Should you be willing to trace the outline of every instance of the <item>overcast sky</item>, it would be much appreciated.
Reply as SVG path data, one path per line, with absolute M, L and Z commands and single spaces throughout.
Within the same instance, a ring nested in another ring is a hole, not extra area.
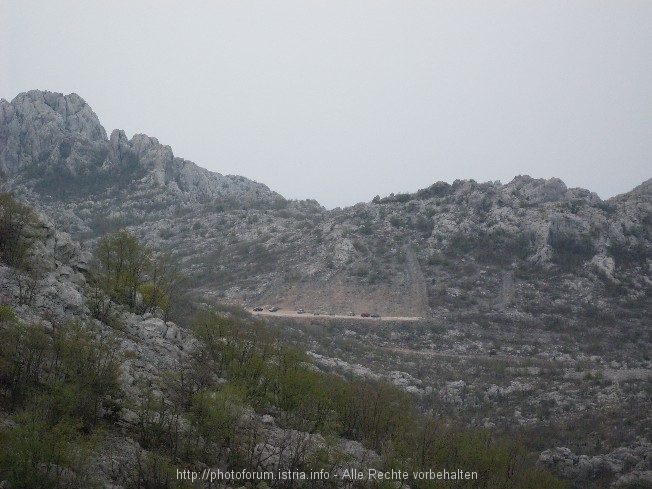
M 141 1 L 64 1 L 0 0 L 0 97 L 10 100 L 22 91 L 37 89 L 80 94 L 94 109 L 109 134 L 113 128 L 155 136 L 180 156 L 219 173 L 243 175 L 265 184 L 288 198 L 313 198 L 329 208 L 348 205 L 397 192 L 414 191 L 440 180 L 468 179 L 509 182 L 517 174 L 562 178 L 567 185 L 587 188 L 606 198 L 629 190 L 652 176 L 652 0 L 489 0 L 413 1 L 409 0 Z

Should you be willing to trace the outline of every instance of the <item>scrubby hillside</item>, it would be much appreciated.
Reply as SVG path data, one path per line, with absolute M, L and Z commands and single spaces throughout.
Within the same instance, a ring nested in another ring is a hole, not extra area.
M 422 480 L 417 474 L 435 469 L 473 473 L 473 480 L 463 480 L 455 487 L 477 487 L 477 480 L 487 487 L 525 487 L 562 487 L 550 474 L 533 466 L 525 446 L 481 430 L 457 428 L 418 409 L 414 397 L 384 380 L 355 377 L 350 380 L 317 370 L 305 353 L 282 342 L 282 330 L 264 324 L 240 309 L 202 306 L 193 319 L 179 325 L 158 318 L 165 313 L 159 306 L 144 315 L 138 314 L 147 298 L 145 293 L 125 294 L 135 282 L 154 284 L 151 251 L 123 231 L 102 237 L 93 255 L 81 251 L 79 245 L 11 196 L 3 193 L 0 198 L 0 471 L 1 487 L 24 488 L 84 487 L 141 488 L 190 487 L 232 487 L 234 479 L 258 487 L 375 487 L 379 481 L 372 474 L 394 470 L 413 487 L 448 487 L 449 482 Z M 137 262 L 144 266 L 144 275 L 132 265 Z M 363 480 L 351 475 L 355 471 L 365 474 Z
M 52 342 L 56 318 L 78 318 L 119 335 L 127 353 L 128 378 L 156 379 L 159 368 L 185 373 L 196 340 L 189 340 L 192 312 L 217 302 L 250 308 L 265 305 L 307 310 L 302 320 L 270 319 L 265 327 L 235 309 L 212 317 L 220 339 L 209 347 L 219 350 L 228 343 L 229 324 L 248 332 L 233 340 L 244 370 L 234 369 L 221 357 L 202 359 L 222 372 L 200 388 L 220 389 L 225 380 L 233 384 L 240 408 L 255 415 L 257 429 L 272 417 L 278 430 L 314 431 L 327 438 L 334 434 L 365 442 L 384 461 L 385 448 L 358 423 L 368 407 L 345 404 L 354 414 L 330 404 L 319 428 L 303 425 L 313 414 L 287 414 L 307 407 L 293 397 L 259 400 L 250 382 L 261 382 L 283 361 L 273 344 L 258 337 L 260 330 L 311 354 L 298 363 L 303 376 L 292 387 L 339 402 L 330 380 L 311 378 L 321 388 L 315 393 L 306 387 L 313 363 L 322 371 L 353 379 L 384 380 L 416 396 L 417 411 L 452 426 L 492 431 L 491 440 L 500 434 L 526 433 L 526 452 L 580 487 L 608 487 L 611 483 L 642 484 L 649 479 L 650 387 L 652 376 L 652 179 L 625 194 L 604 201 L 588 190 L 567 188 L 561 180 L 518 176 L 508 183 L 464 181 L 433 183 L 414 193 L 385 196 L 344 209 L 326 210 L 314 201 L 288 201 L 262 185 L 241 177 L 216 175 L 174 155 L 170 148 L 143 134 L 128 140 L 120 130 L 108 137 L 91 109 L 79 96 L 33 91 L 0 103 L 0 176 L 3 187 L 49 216 L 47 224 L 29 225 L 29 240 L 3 243 L 6 250 L 0 291 L 22 324 L 43 323 Z M 116 269 L 109 258 L 92 270 L 91 253 L 106 244 L 107 237 L 125 236 L 145 247 L 151 260 L 134 283 L 117 274 L 99 281 L 94 273 Z M 346 315 L 349 311 L 424 318 L 411 324 L 355 319 L 330 319 L 329 313 Z M 263 347 L 266 368 L 245 363 L 250 344 Z M 32 240 L 32 255 L 42 257 L 36 274 L 20 265 Z M 193 401 L 188 401 L 171 418 L 186 426 Z M 358 385 L 367 400 L 382 387 Z M 169 461 L 178 457 L 177 444 L 171 454 L 169 441 L 162 453 Z M 162 270 L 175 270 L 184 281 L 166 279 Z M 228 444 L 217 451 L 244 454 Z M 400 439 L 406 454 L 415 440 Z M 128 433 L 129 443 L 145 443 L 143 439 Z M 177 401 L 168 398 L 158 406 L 167 409 Z M 125 427 L 140 423 L 133 415 Z M 281 395 L 275 386 L 265 395 Z M 136 412 L 127 403 L 120 412 Z M 168 419 L 156 413 L 154 424 Z

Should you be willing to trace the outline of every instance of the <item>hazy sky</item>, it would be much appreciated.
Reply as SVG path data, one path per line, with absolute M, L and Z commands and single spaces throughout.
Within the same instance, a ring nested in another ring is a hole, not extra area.
M 350 205 L 394 192 L 415 191 L 440 180 L 468 179 L 510 181 L 516 174 L 562 178 L 568 185 L 589 188 L 605 198 L 621 193 L 652 177 L 652 1 L 648 0 L 490 0 L 246 1 L 62 1 L 0 0 L 0 97 L 11 100 L 21 91 L 40 89 L 81 95 L 94 109 L 109 134 L 113 128 L 153 136 L 172 147 L 176 155 L 223 174 L 238 174 L 259 181 L 288 198 L 314 198 L 327 207 Z

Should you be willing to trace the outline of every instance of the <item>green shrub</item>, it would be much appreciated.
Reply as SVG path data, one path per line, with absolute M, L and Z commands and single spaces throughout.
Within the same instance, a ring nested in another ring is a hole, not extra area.
M 548 240 L 553 252 L 552 257 L 552 262 L 556 264 L 564 271 L 574 271 L 582 265 L 586 261 L 594 256 L 595 252 L 595 248 L 589 236 L 584 234 L 579 235 L 568 232 L 550 233 Z
M 0 430 L 0 478 L 4 478 L 10 482 L 13 489 L 49 489 L 59 487 L 85 487 L 84 467 L 94 445 L 94 439 L 81 436 L 79 423 L 69 418 L 62 418 L 53 425 L 49 425 L 41 416 L 39 412 L 27 411 L 13 417 L 16 426 Z
M 650 254 L 643 243 L 639 242 L 633 244 L 629 244 L 621 242 L 613 242 L 608 248 L 609 255 L 613 257 L 617 267 L 621 267 L 644 266 Z
M 482 264 L 508 265 L 515 261 L 522 260 L 528 256 L 531 245 L 530 241 L 525 234 L 519 232 L 511 234 L 503 230 L 481 231 L 474 234 L 457 233 L 451 237 L 445 252 L 449 256 L 472 255 Z
M 7 322 L 12 322 L 16 320 L 16 317 L 12 310 L 11 306 L 5 305 L 0 305 L 0 323 Z
M 25 401 L 30 390 L 39 383 L 43 376 L 43 368 L 47 361 L 51 346 L 50 339 L 41 326 L 27 325 L 16 321 L 6 322 L 0 330 L 0 386 L 2 390 L 2 395 L 10 408 L 17 406 Z

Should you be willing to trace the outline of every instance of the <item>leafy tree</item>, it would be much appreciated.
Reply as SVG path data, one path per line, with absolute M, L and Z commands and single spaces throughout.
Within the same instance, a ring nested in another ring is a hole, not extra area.
M 147 270 L 151 263 L 152 252 L 149 248 L 141 244 L 126 230 L 122 229 L 106 235 L 100 239 L 95 250 L 95 255 L 99 263 L 99 279 L 103 289 L 116 301 L 128 305 L 132 310 L 136 308 L 138 287 L 145 282 Z
M 105 408 L 117 409 L 115 399 L 120 397 L 119 380 L 120 351 L 117 339 L 111 336 L 98 337 L 94 329 L 89 325 L 81 323 L 68 323 L 57 328 L 54 333 L 52 358 L 50 366 L 48 411 L 53 419 L 64 415 L 81 418 L 88 429 L 95 424 Z
M 192 330 L 197 341 L 182 377 L 186 378 L 186 394 L 192 398 L 183 416 L 188 420 L 191 428 L 186 437 L 183 454 L 188 460 L 255 468 L 264 463 L 261 450 L 255 449 L 271 435 L 255 423 L 249 424 L 236 414 L 248 404 L 259 412 L 273 412 L 279 425 L 297 430 L 295 439 L 275 439 L 276 455 L 284 457 L 289 467 L 303 467 L 308 459 L 322 467 L 331 467 L 338 455 L 322 449 L 310 454 L 306 444 L 310 432 L 319 432 L 327 438 L 337 434 L 361 442 L 381 455 L 379 463 L 383 469 L 399 468 L 410 472 L 441 468 L 478 471 L 480 481 L 457 481 L 455 487 L 527 488 L 544 487 L 557 488 L 565 486 L 550 474 L 535 468 L 523 443 L 517 440 L 503 439 L 486 430 L 456 428 L 446 420 L 434 419 L 419 412 L 412 396 L 388 382 L 365 379 L 348 381 L 339 376 L 316 371 L 306 354 L 271 335 L 258 323 L 228 311 L 213 312 L 201 311 Z M 450 480 L 409 480 L 410 487 L 426 489 L 450 487 Z M 152 423 L 170 418 L 172 403 L 154 398 L 159 413 L 151 418 Z M 171 431 L 162 425 L 162 432 Z
M 193 355 L 197 369 L 198 388 L 206 387 L 212 384 L 210 378 L 214 375 L 219 378 L 229 373 L 227 369 L 235 359 L 239 357 L 239 347 L 244 331 L 233 317 L 219 315 L 209 311 L 201 311 L 196 318 L 193 333 L 200 343 L 200 348 L 196 349 Z
M 41 326 L 26 325 L 16 320 L 11 312 L 11 316 L 6 314 L 9 319 L 2 322 L 3 326 L 0 330 L 0 388 L 3 396 L 8 402 L 11 409 L 24 400 L 30 388 L 38 384 L 43 376 L 43 367 L 46 361 L 50 346 L 50 339 Z
M 0 193 L 0 258 L 11 266 L 21 268 L 29 268 L 28 253 L 37 235 L 36 228 L 37 221 L 36 214 L 27 206 L 20 203 L 9 193 Z
M 412 397 L 386 381 L 360 380 L 348 382 L 332 377 L 328 382 L 328 392 L 333 401 L 341 429 L 341 435 L 364 443 L 375 450 L 381 450 L 388 440 L 393 438 L 400 433 L 409 431 L 416 418 L 416 413 Z
M 102 287 L 97 279 L 92 281 L 86 291 L 87 304 L 93 317 L 109 325 L 116 325 L 116 317 L 114 309 L 115 304 Z
M 313 432 L 330 428 L 334 421 L 334 414 L 332 402 L 325 388 L 324 375 L 309 368 L 310 362 L 306 354 L 295 348 L 284 346 L 278 346 L 276 356 L 276 361 L 269 365 L 265 374 L 273 386 L 271 390 L 273 403 L 280 408 L 283 417 L 292 426 L 303 431 Z
M 147 272 L 148 281 L 138 288 L 142 300 L 140 312 L 144 313 L 148 312 L 153 314 L 157 309 L 163 312 L 163 319 L 167 321 L 170 315 L 171 309 L 175 302 L 171 298 L 175 296 L 175 291 L 181 282 L 182 276 L 178 262 L 168 254 L 164 254 L 155 257 L 151 260 Z
M 157 452 L 149 452 L 137 456 L 135 469 L 129 478 L 126 485 L 127 489 L 189 489 L 195 486 L 192 481 L 180 480 L 177 475 L 178 465 L 173 462 L 168 456 Z
M 5 406 L 12 413 L 11 422 L 0 429 L 0 479 L 7 479 L 15 488 L 85 487 L 84 465 L 94 445 L 96 437 L 91 434 L 100 416 L 119 408 L 118 365 L 118 343 L 112 337 L 99 337 L 91 326 L 81 323 L 59 324 L 51 334 L 40 326 L 24 324 L 10 316 L 0 323 L 0 387 Z
M 119 354 L 119 343 L 112 337 L 97 337 L 92 327 L 79 323 L 64 324 L 57 327 L 51 336 L 40 326 L 13 321 L 0 328 L 0 385 L 2 396 L 11 410 L 27 405 L 42 407 L 42 413 L 52 425 L 63 416 L 82 419 L 89 429 L 103 413 L 103 408 L 115 407 L 115 400 L 121 396 L 118 382 Z
M 237 387 L 229 385 L 219 390 L 211 388 L 202 390 L 192 395 L 192 405 L 188 414 L 194 436 L 193 444 L 202 460 L 215 462 L 222 456 L 230 452 L 232 447 L 236 447 L 237 427 L 238 421 L 244 410 L 244 395 Z
M 97 275 L 91 291 L 89 305 L 95 317 L 104 320 L 111 317 L 110 305 L 101 292 L 105 293 L 114 301 L 125 305 L 136 313 L 154 313 L 160 310 L 164 319 L 168 320 L 173 303 L 174 291 L 181 279 L 181 273 L 177 262 L 169 255 L 155 255 L 149 247 L 141 243 L 126 230 L 122 229 L 106 235 L 99 240 L 94 253 L 97 260 Z
M 84 465 L 94 445 L 94 439 L 83 437 L 76 422 L 67 418 L 62 418 L 53 425 L 49 425 L 40 415 L 39 411 L 27 411 L 13 417 L 15 427 L 0 429 L 0 474 L 11 483 L 11 488 L 22 489 L 47 489 L 59 487 L 85 487 Z
M 165 393 L 145 384 L 141 384 L 139 396 L 137 401 L 136 410 L 139 420 L 138 426 L 140 443 L 147 449 L 165 449 L 171 452 L 176 452 L 179 440 L 179 428 L 181 412 L 175 404 L 170 401 Z
M 170 296 L 164 292 L 161 288 L 154 283 L 148 282 L 141 285 L 137 289 L 141 296 L 142 300 L 142 304 L 139 312 L 146 313 L 152 313 L 156 311 L 156 309 L 161 309 L 167 317 L 166 311 L 169 311 Z

